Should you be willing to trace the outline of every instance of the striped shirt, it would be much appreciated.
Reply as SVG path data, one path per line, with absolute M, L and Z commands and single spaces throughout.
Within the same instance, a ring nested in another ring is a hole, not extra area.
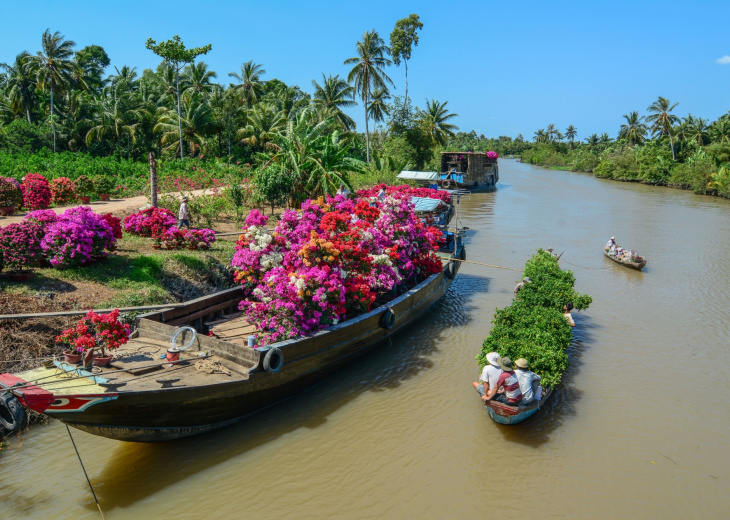
M 518 404 L 522 399 L 522 394 L 520 390 L 519 381 L 514 371 L 505 371 L 499 376 L 498 387 L 504 386 L 505 390 L 505 395 L 510 404 Z

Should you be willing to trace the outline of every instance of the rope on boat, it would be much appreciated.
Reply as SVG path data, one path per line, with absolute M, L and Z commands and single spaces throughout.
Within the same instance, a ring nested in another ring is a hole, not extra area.
M 585 269 L 590 269 L 609 270 L 613 268 L 609 267 L 587 267 L 575 264 L 567 261 L 562 261 L 573 266 Z
M 94 499 L 99 510 L 101 516 L 103 520 L 105 520 L 105 517 L 93 488 L 81 458 L 74 440 L 69 427 L 66 423 L 66 427 L 73 446 L 76 453 L 81 466 Z
M 503 269 L 519 272 L 522 272 L 522 270 L 501 266 L 496 265 L 477 262 L 467 260 L 463 260 L 455 258 L 450 258 L 447 260 L 452 261 L 460 262 L 484 266 Z

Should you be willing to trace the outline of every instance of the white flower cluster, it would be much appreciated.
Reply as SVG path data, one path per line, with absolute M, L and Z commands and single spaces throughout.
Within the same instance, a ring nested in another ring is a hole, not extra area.
M 268 270 L 276 267 L 282 264 L 283 260 L 283 256 L 281 254 L 274 252 L 262 255 L 260 260 L 260 264 L 263 269 Z
M 303 279 L 298 277 L 294 275 L 290 275 L 290 284 L 294 285 L 298 290 L 302 291 L 306 289 L 306 283 Z
M 256 234 L 251 241 L 248 248 L 252 251 L 260 251 L 266 248 L 272 241 L 272 236 L 268 234 L 262 233 L 264 234 Z
M 372 263 L 375 265 L 382 265 L 390 267 L 393 265 L 391 260 L 388 254 L 382 254 L 378 255 L 373 255 L 372 258 Z

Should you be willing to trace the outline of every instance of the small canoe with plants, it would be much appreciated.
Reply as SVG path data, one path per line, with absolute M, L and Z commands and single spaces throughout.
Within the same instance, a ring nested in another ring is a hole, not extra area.
M 632 269 L 639 270 L 646 266 L 647 260 L 634 251 L 619 250 L 618 252 L 615 250 L 604 249 L 605 256 L 611 260 L 619 264 Z
M 418 320 L 440 299 L 453 281 L 465 252 L 459 236 L 452 250 L 436 252 L 440 231 L 422 225 L 409 198 L 386 197 L 380 204 L 362 200 L 305 201 L 300 211 L 285 211 L 272 233 L 266 230 L 266 217 L 253 210 L 237 243 L 233 263 L 241 286 L 195 300 L 181 306 L 138 316 L 136 331 L 120 341 L 118 324 L 114 324 L 118 346 L 109 366 L 90 369 L 59 360 L 21 374 L 0 374 L 0 392 L 8 403 L 0 412 L 12 424 L 23 423 L 23 405 L 86 432 L 118 440 L 144 442 L 167 441 L 209 431 L 241 420 L 249 415 L 291 397 L 356 360 Z M 58 337 L 73 346 L 104 342 L 100 329 L 85 319 Z
M 540 376 L 540 383 L 543 388 L 541 400 L 537 400 L 525 406 L 513 406 L 490 400 L 483 403 L 494 422 L 507 425 L 517 424 L 534 415 L 555 392 L 569 363 L 568 348 L 572 341 L 572 329 L 565 317 L 563 306 L 572 302 L 575 310 L 587 309 L 592 301 L 591 296 L 578 294 L 574 289 L 575 277 L 571 271 L 561 269 L 557 259 L 551 252 L 540 250 L 526 263 L 523 276 L 530 278 L 531 282 L 524 285 L 510 306 L 496 311 L 491 332 L 483 343 L 481 352 L 476 358 L 480 366 L 485 367 L 487 353 L 496 352 L 502 357 L 506 356 L 513 360 L 523 358 L 527 360 L 531 371 Z

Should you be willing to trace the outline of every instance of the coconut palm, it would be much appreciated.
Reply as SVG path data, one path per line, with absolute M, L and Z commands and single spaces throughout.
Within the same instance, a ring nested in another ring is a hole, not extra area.
M 54 116 L 54 98 L 57 93 L 65 89 L 71 81 L 74 69 L 77 65 L 72 61 L 75 46 L 75 42 L 70 40 L 64 40 L 64 36 L 57 31 L 51 35 L 49 28 L 42 34 L 42 50 L 37 52 L 37 55 L 33 57 L 37 72 L 37 80 L 39 88 L 50 91 L 50 112 L 53 134 L 53 150 L 56 151 L 56 128 Z
M 574 140 L 577 135 L 577 129 L 572 125 L 568 125 L 570 126 L 566 129 L 565 136 L 569 141 L 571 150 L 573 148 Z
M 447 102 L 440 103 L 435 100 L 427 100 L 426 110 L 419 110 L 419 122 L 431 142 L 432 148 L 445 145 L 449 137 L 453 137 L 459 128 L 455 125 L 447 122 L 459 115 L 457 114 L 448 112 L 446 108 Z
M 675 115 L 670 113 L 679 103 L 671 104 L 669 100 L 660 96 L 655 102 L 650 105 L 647 109 L 651 114 L 646 117 L 646 122 L 650 124 L 652 133 L 659 136 L 668 135 L 670 140 L 670 144 L 673 160 L 676 160 L 674 148 L 673 133 L 673 126 L 679 122 L 679 118 Z
M 344 61 L 344 65 L 354 65 L 348 75 L 347 82 L 353 85 L 353 97 L 359 93 L 362 97 L 365 114 L 366 154 L 367 162 L 370 162 L 370 139 L 368 121 L 368 110 L 370 94 L 376 88 L 387 89 L 388 84 L 395 85 L 385 72 L 385 67 L 392 64 L 389 58 L 390 50 L 376 31 L 372 30 L 363 34 L 362 40 L 357 42 L 356 47 L 357 56 L 349 58 Z
M 356 102 L 346 98 L 353 97 L 353 87 L 338 75 L 325 77 L 323 72 L 322 77 L 323 81 L 322 85 L 318 84 L 314 79 L 311 84 L 315 87 L 312 103 L 315 107 L 321 107 L 325 108 L 325 112 L 333 116 L 341 128 L 346 131 L 353 130 L 356 126 L 354 120 L 345 114 L 341 109 L 356 105 Z
M 627 140 L 630 145 L 636 145 L 641 144 L 645 141 L 646 135 L 648 130 L 646 124 L 643 123 L 643 117 L 640 117 L 637 111 L 634 111 L 622 116 L 626 119 L 626 123 L 621 125 L 619 133 L 619 137 Z
M 599 142 L 599 138 L 597 134 L 595 133 L 585 139 L 588 145 L 592 148 L 596 146 Z
M 538 143 L 547 141 L 547 137 L 544 129 L 538 129 L 538 131 L 534 132 L 534 135 L 533 140 Z
M 31 55 L 24 51 L 16 56 L 13 66 L 6 63 L 0 63 L 0 69 L 4 70 L 7 74 L 5 84 L 11 107 L 16 111 L 22 107 L 25 113 L 28 122 L 31 123 L 31 112 L 30 107 L 35 103 L 36 74 L 33 68 L 33 59 Z
M 711 124 L 709 128 L 709 133 L 713 141 L 722 142 L 730 142 L 730 119 L 723 116 Z
M 183 75 L 189 88 L 199 93 L 209 93 L 212 89 L 211 79 L 217 78 L 217 74 L 213 71 L 208 71 L 208 65 L 201 61 L 202 62 L 188 64 L 184 70 Z
M 708 121 L 702 118 L 692 118 L 690 125 L 689 123 L 688 139 L 696 142 L 700 147 L 708 143 L 710 138 L 709 135 L 709 130 Z M 688 120 L 691 116 L 691 113 L 687 118 Z
M 261 64 L 257 64 L 250 60 L 242 64 L 240 74 L 229 72 L 228 76 L 235 78 L 241 83 L 232 85 L 233 89 L 240 90 L 245 105 L 250 109 L 263 93 L 264 82 L 261 80 L 261 76 L 267 72 Z
M 161 109 L 157 123 L 154 128 L 155 132 L 161 133 L 161 143 L 167 150 L 178 154 L 181 139 L 189 144 L 190 158 L 194 157 L 196 151 L 201 149 L 205 141 L 206 132 L 212 123 L 212 116 L 210 107 L 203 96 L 189 89 L 181 95 L 181 116 L 179 122 L 176 110 L 165 108 Z M 181 135 L 179 129 L 183 130 Z
M 390 116 L 390 111 L 387 102 L 391 97 L 387 90 L 378 88 L 373 91 L 371 100 L 368 107 L 368 113 L 375 123 L 376 124 L 385 120 L 385 116 Z
M 611 142 L 612 140 L 607 132 L 603 132 L 605 133 L 602 133 L 599 139 L 599 142 L 602 144 L 607 144 Z
M 549 123 L 545 132 L 547 142 L 548 141 L 554 141 L 557 136 L 558 131 L 556 128 L 555 124 L 550 124 Z
M 88 132 L 86 136 L 86 142 L 87 146 L 96 138 L 99 142 L 108 136 L 115 139 L 116 143 L 116 150 L 121 160 L 120 148 L 122 136 L 126 135 L 130 137 L 132 142 L 136 142 L 135 133 L 137 124 L 132 124 L 129 120 L 129 116 L 130 112 L 126 109 L 124 96 L 119 93 L 117 88 L 113 86 L 106 89 L 104 93 L 96 101 L 96 108 L 94 116 L 95 125 Z
M 109 80 L 115 85 L 123 91 L 128 92 L 133 92 L 137 90 L 138 84 L 136 67 L 130 67 L 125 65 L 120 69 L 115 68 L 117 74 L 109 77 Z
M 248 123 L 246 127 L 239 129 L 236 135 L 240 138 L 242 143 L 258 148 L 265 148 L 281 134 L 285 127 L 287 119 L 286 114 L 275 107 L 266 103 L 260 103 L 248 114 Z

